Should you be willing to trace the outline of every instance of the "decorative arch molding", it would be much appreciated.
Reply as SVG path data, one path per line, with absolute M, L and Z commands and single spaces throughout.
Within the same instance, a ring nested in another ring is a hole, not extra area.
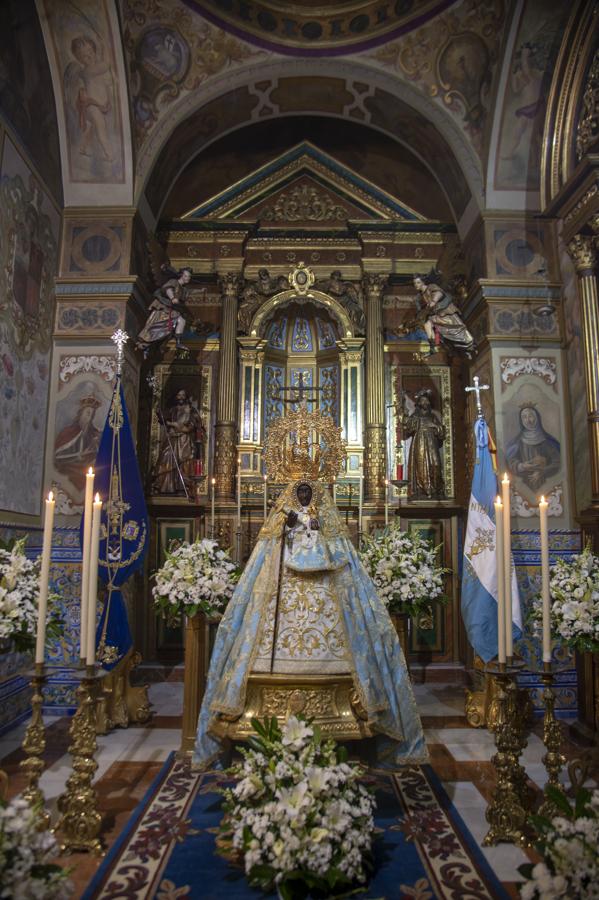
M 573 4 L 568 23 L 566 27 L 554 71 L 545 118 L 541 167 L 541 207 L 544 211 L 553 204 L 563 187 L 571 178 L 580 165 L 576 150 L 576 134 L 585 90 L 587 75 L 595 53 L 599 47 L 598 33 L 599 7 L 596 3 L 589 3 L 584 0 L 577 0 Z
M 422 93 L 395 76 L 358 61 L 323 60 L 271 61 L 261 64 L 257 61 L 214 79 L 199 92 L 185 96 L 161 122 L 161 126 L 149 137 L 138 158 L 137 195 L 144 191 L 153 216 L 158 219 L 165 199 L 175 180 L 191 160 L 206 147 L 225 135 L 267 118 L 300 115 L 323 116 L 351 120 L 384 133 L 409 149 L 427 168 L 443 190 L 459 222 L 472 198 L 479 208 L 484 208 L 483 178 L 480 161 L 467 138 L 447 112 L 427 99 Z M 291 81 L 305 80 L 305 100 L 301 91 L 290 89 Z
M 354 327 L 345 309 L 339 301 L 324 292 L 312 289 L 306 294 L 300 295 L 296 290 L 290 289 L 276 293 L 262 304 L 253 317 L 250 327 L 250 336 L 264 336 L 264 329 L 272 314 L 291 302 L 296 301 L 302 302 L 309 301 L 327 310 L 339 323 L 343 337 L 354 337 Z

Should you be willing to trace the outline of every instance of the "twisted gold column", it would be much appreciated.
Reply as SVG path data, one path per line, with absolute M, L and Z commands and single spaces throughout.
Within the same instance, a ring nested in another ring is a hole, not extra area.
M 233 481 L 236 469 L 236 412 L 237 390 L 237 349 L 236 345 L 237 323 L 237 299 L 240 280 L 238 275 L 228 274 L 219 279 L 222 295 L 222 308 L 219 371 L 215 436 L 215 450 L 213 471 L 216 482 L 216 495 L 221 498 L 231 498 L 235 495 Z
M 599 510 L 599 321 L 597 280 L 594 271 L 596 260 L 595 237 L 578 233 L 568 244 L 568 251 L 574 263 L 578 278 L 584 355 L 591 472 L 592 508 Z
M 375 274 L 366 274 L 363 280 L 363 284 L 366 301 L 366 413 L 365 500 L 370 501 L 384 501 L 386 466 L 385 404 L 384 391 L 384 340 L 382 318 L 382 290 L 386 281 L 382 276 Z

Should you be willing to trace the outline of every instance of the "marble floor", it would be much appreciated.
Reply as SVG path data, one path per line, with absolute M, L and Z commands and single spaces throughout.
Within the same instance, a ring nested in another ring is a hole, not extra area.
M 183 685 L 179 682 L 163 682 L 150 685 L 150 696 L 154 715 L 149 725 L 118 729 L 98 739 L 96 790 L 104 824 L 103 836 L 107 847 L 111 845 L 171 751 L 179 748 Z M 494 785 L 494 771 L 490 761 L 494 748 L 493 737 L 486 730 L 468 728 L 464 715 L 464 690 L 462 686 L 442 684 L 416 684 L 415 693 L 424 727 L 433 767 L 474 838 L 481 843 L 488 829 L 484 814 Z M 40 781 L 50 812 L 56 814 L 56 802 L 63 789 L 70 770 L 70 757 L 67 752 L 69 719 L 46 717 L 47 733 L 46 769 Z M 511 895 L 517 897 L 518 866 L 527 860 L 537 858 L 529 851 L 525 852 L 511 845 L 483 849 L 484 855 Z M 9 795 L 17 793 L 25 783 L 18 764 L 22 758 L 21 743 L 26 726 L 26 721 L 0 738 L 0 767 L 9 774 Z M 537 721 L 530 736 L 522 760 L 532 785 L 541 790 L 544 783 L 545 771 L 541 761 L 543 746 Z M 76 886 L 75 896 L 79 897 L 100 862 L 99 858 L 85 854 L 75 854 L 62 859 L 73 868 L 72 877 Z M 577 747 L 566 740 L 564 751 L 572 758 L 577 755 Z

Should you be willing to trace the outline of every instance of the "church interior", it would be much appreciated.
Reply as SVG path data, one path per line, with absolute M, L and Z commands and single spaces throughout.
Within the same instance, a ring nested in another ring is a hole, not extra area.
M 223 854 L 219 792 L 227 780 L 221 769 L 202 771 L 208 732 L 231 747 L 249 738 L 252 718 L 308 721 L 345 745 L 376 797 L 373 870 L 356 895 L 368 898 L 594 898 L 599 869 L 597 845 L 587 848 L 585 886 L 564 886 L 544 854 L 530 816 L 559 814 L 559 805 L 599 786 L 599 438 L 599 4 L 593 0 L 336 0 L 2 0 L 0 14 L 0 797 L 5 805 L 21 793 L 57 833 L 52 861 L 69 870 L 70 888 L 2 893 L 5 832 L 0 805 L 0 896 L 174 899 L 349 896 L 347 891 L 249 884 L 240 855 Z M 228 564 L 232 598 L 223 619 L 200 604 L 177 618 L 175 588 L 159 607 L 159 575 L 178 548 L 203 542 Z M 380 599 L 383 569 L 367 568 L 388 533 L 427 547 L 442 587 L 411 614 Z M 41 564 L 41 590 L 55 620 L 33 650 L 12 640 L 4 562 L 13 546 Z M 590 558 L 586 640 L 557 634 L 551 613 L 555 567 Z M 398 742 L 385 758 L 372 748 L 382 733 Z M 214 696 L 220 714 L 201 719 Z

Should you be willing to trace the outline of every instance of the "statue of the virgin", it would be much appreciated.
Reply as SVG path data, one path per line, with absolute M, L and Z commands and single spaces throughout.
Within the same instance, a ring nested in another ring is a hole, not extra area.
M 376 765 L 390 768 L 427 759 L 425 742 L 403 653 L 389 614 L 359 558 L 325 483 L 336 475 L 343 452 L 339 430 L 319 412 L 308 412 L 305 405 L 281 419 L 278 428 L 269 432 L 269 475 L 289 482 L 270 513 L 218 629 L 198 724 L 194 763 L 204 768 L 218 764 L 227 739 L 244 739 L 252 733 L 251 719 L 276 716 L 282 723 L 290 714 L 301 714 L 316 721 L 324 735 L 343 740 L 374 738 Z

